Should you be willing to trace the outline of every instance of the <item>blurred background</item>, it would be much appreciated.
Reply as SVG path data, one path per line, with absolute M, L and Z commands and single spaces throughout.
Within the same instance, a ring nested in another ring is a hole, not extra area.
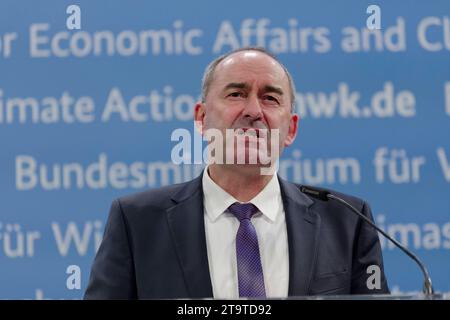
M 370 203 L 377 224 L 421 257 L 429 269 L 437 291 L 450 291 L 450 1 L 416 1 L 244 1 L 19 1 L 1 0 L 0 5 L 0 299 L 77 299 L 82 297 L 95 253 L 100 242 L 111 202 L 117 197 L 155 187 L 190 180 L 200 172 L 202 166 L 176 165 L 171 161 L 172 148 L 178 143 L 170 138 L 176 128 L 187 128 L 194 139 L 193 107 L 200 94 L 201 75 L 208 62 L 227 51 L 243 46 L 263 46 L 277 55 L 290 71 L 296 84 L 296 110 L 301 116 L 298 136 L 294 145 L 286 149 L 278 173 L 289 181 L 326 187 L 359 196 Z M 397 293 L 419 292 L 422 288 L 422 275 L 414 262 L 382 239 L 386 271 L 391 291 Z M 79 283 L 72 277 L 81 274 Z

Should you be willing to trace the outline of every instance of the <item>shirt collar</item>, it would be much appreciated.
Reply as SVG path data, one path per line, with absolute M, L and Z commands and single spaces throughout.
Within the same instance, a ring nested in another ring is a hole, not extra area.
M 227 192 L 224 190 L 211 179 L 208 173 L 208 165 L 204 170 L 202 179 L 202 183 L 204 196 L 204 204 L 207 214 L 211 221 L 215 221 L 220 215 L 226 211 L 231 204 L 239 201 Z M 273 222 L 275 221 L 280 205 L 282 205 L 280 187 L 277 175 L 273 175 L 269 182 L 259 194 L 249 201 L 257 207 L 261 213 Z

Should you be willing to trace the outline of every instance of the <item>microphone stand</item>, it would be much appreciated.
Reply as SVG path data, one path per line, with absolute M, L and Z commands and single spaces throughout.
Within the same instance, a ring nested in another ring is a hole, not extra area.
M 347 207 L 355 214 L 379 232 L 385 237 L 393 243 L 417 263 L 421 270 L 424 278 L 423 291 L 426 297 L 431 297 L 434 293 L 432 282 L 427 269 L 417 256 L 404 246 L 385 232 L 380 228 L 353 206 L 349 203 L 343 199 L 335 195 L 324 189 L 303 186 L 299 189 L 305 193 L 325 201 L 332 200 L 336 201 L 342 204 Z

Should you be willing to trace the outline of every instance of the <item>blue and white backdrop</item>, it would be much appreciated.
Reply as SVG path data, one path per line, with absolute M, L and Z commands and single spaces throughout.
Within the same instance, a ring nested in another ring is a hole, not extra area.
M 278 172 L 291 181 L 327 187 L 354 194 L 365 199 L 371 204 L 376 222 L 390 234 L 417 253 L 428 265 L 437 291 L 450 291 L 450 3 L 446 1 L 308 1 L 174 1 L 23 1 L 1 0 L 0 5 L 0 298 L 81 298 L 87 283 L 91 262 L 100 243 L 111 200 L 121 195 L 191 179 L 199 172 L 190 166 L 174 165 L 171 161 L 171 131 L 183 127 L 193 132 L 193 106 L 200 93 L 200 80 L 204 68 L 211 59 L 232 49 L 247 45 L 264 46 L 278 55 L 290 70 L 296 82 L 297 111 L 301 116 L 299 135 L 294 145 L 286 150 Z M 404 254 L 382 241 L 390 288 L 395 292 L 412 292 L 422 290 L 421 272 Z M 380 6 L 381 29 L 372 31 L 367 28 L 367 7 L 372 4 Z M 80 287 L 67 285 L 71 265 L 78 266 L 81 272 Z M 80 30 L 67 28 L 77 25 L 69 5 L 79 5 L 81 21 Z

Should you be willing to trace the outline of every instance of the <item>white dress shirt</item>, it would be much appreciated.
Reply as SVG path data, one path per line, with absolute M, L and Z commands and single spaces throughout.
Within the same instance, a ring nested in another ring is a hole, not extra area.
M 203 174 L 202 182 L 204 197 L 204 215 L 208 260 L 214 298 L 225 299 L 234 299 L 239 298 L 236 251 L 236 234 L 240 224 L 237 218 L 227 210 L 230 205 L 238 201 L 219 186 L 211 179 L 208 173 L 208 167 L 206 167 Z M 289 269 L 288 244 L 285 216 L 281 195 L 279 182 L 276 173 L 260 193 L 249 201 L 260 210 L 252 218 L 252 222 L 257 232 L 261 260 L 267 297 L 288 297 Z

